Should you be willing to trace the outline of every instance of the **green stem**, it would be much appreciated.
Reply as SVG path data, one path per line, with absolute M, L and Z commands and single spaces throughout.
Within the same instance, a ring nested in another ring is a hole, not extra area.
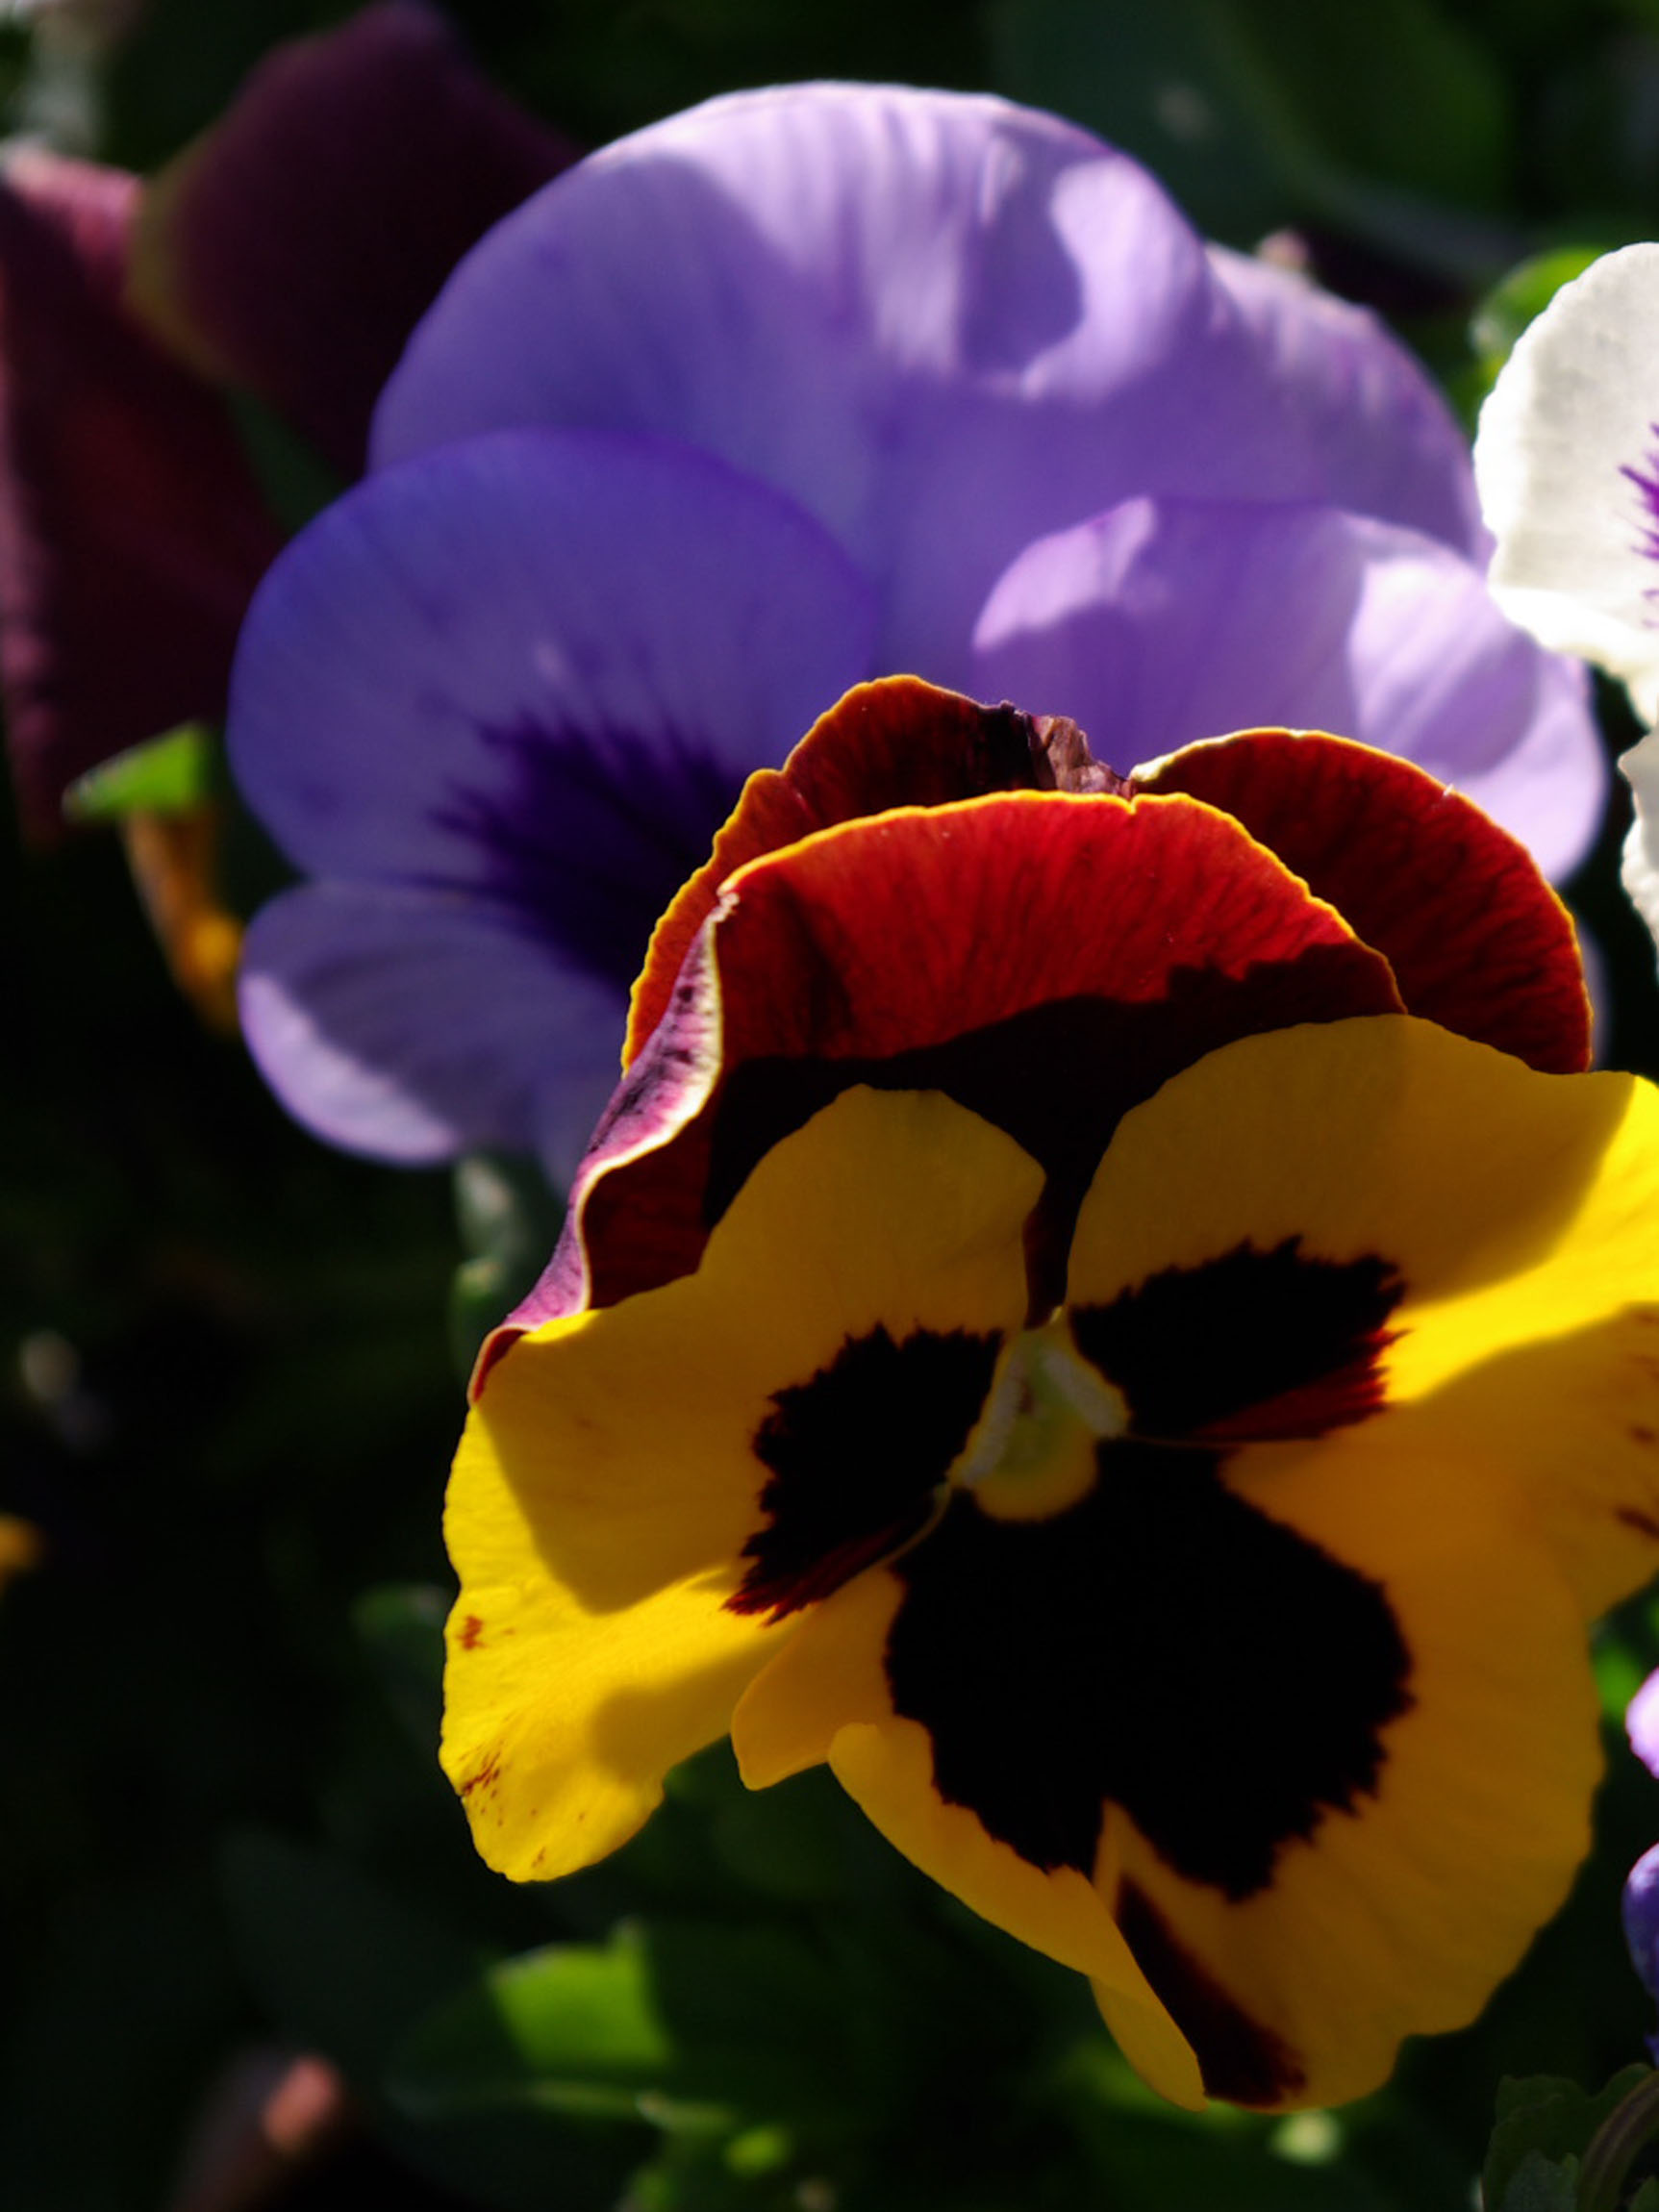
M 1586 2150 L 1579 2182 L 1577 2212 L 1619 2212 L 1626 2177 L 1639 2153 L 1659 2137 L 1659 2072 L 1652 2073 L 1635 2087 L 1602 2123 Z

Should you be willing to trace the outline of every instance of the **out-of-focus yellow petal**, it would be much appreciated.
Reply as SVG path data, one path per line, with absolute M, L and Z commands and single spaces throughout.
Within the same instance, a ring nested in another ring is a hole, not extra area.
M 176 984 L 209 1026 L 230 1035 L 238 1029 L 235 981 L 242 936 L 241 922 L 224 906 L 216 884 L 221 825 L 218 807 L 211 803 L 178 816 L 141 810 L 123 818 L 122 836 L 134 882 Z
M 45 1541 L 34 1523 L 15 1516 L 0 1513 L 0 1592 L 16 1576 L 36 1571 L 44 1556 Z

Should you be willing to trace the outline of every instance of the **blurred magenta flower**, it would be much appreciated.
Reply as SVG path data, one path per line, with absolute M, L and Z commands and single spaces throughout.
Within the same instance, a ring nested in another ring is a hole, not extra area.
M 578 150 L 496 91 L 471 68 L 440 13 L 419 0 L 382 0 L 336 30 L 278 47 L 256 70 L 228 116 L 177 158 L 148 188 L 138 218 L 132 283 L 133 304 L 189 360 L 216 381 L 257 392 L 345 474 L 362 472 L 372 407 L 413 329 L 463 255 L 503 215 L 575 159 Z
M 1320 725 L 1405 754 L 1481 802 L 1556 873 L 1576 862 L 1600 814 L 1604 774 L 1578 671 L 1542 652 L 1499 615 L 1480 581 L 1484 547 L 1465 441 L 1426 377 L 1374 320 L 1277 271 L 1206 249 L 1144 171 L 1070 125 L 987 97 L 820 85 L 726 97 L 602 150 L 532 198 L 469 255 L 412 339 L 375 415 L 375 476 L 290 549 L 251 611 L 234 685 L 232 760 L 251 804 L 313 883 L 257 920 L 244 963 L 243 1022 L 266 1074 L 293 1112 L 332 1141 L 400 1160 L 438 1159 L 477 1142 L 530 1145 L 561 1175 L 616 1074 L 611 1046 L 655 916 L 704 855 L 747 769 L 772 763 L 855 678 L 895 670 L 1077 718 L 1119 768 L 1246 724 Z
M 279 50 L 256 71 L 227 115 L 154 182 L 26 149 L 0 175 L 0 668 L 13 768 L 27 829 L 44 839 L 59 831 L 61 792 L 85 768 L 182 720 L 221 715 L 235 636 L 252 588 L 281 543 L 216 384 L 254 391 L 344 472 L 361 467 L 373 398 L 414 324 L 469 243 L 572 158 L 571 151 L 475 75 L 438 15 L 414 0 L 388 0 L 336 31 Z
M 84 769 L 189 717 L 209 713 L 223 696 L 239 622 L 252 587 L 280 545 L 220 398 L 169 357 L 123 306 L 138 179 L 36 151 L 13 156 L 0 180 L 0 666 L 12 765 L 26 830 L 43 840 L 61 832 L 61 793 Z

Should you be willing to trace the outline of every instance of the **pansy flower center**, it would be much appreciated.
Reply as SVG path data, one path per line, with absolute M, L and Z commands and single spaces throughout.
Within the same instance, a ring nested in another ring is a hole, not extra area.
M 952 1477 L 971 1490 L 983 1510 L 1000 1520 L 1043 1520 L 1081 1499 L 1095 1478 L 1097 1442 L 1124 1435 L 1129 1425 L 1129 1408 L 1121 1392 L 1077 1353 L 1066 1319 L 1059 1315 L 1042 1327 L 1021 1332 L 1005 1346 L 983 1415 Z

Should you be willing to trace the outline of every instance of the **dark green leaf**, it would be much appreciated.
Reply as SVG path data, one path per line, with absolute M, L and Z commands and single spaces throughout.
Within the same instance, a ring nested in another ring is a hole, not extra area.
M 1572 2155 L 1555 2162 L 1535 2149 L 1527 2151 L 1513 2173 L 1500 2201 L 1488 2212 L 1574 2212 L 1580 2161 Z
M 223 1854 L 222 1878 L 239 1954 L 256 1990 L 289 2036 L 335 2057 L 362 2093 L 376 2101 L 388 2054 L 413 2023 L 478 1975 L 479 1952 L 339 1859 L 263 1832 L 239 1836 Z M 382 2130 L 402 2154 L 478 2202 L 507 2212 L 545 2212 L 549 2173 L 560 2174 L 561 2212 L 610 2212 L 649 2139 L 637 2126 L 592 2125 L 592 2114 L 527 2110 L 427 2125 L 422 2115 L 380 2115 Z
M 221 1878 L 239 1957 L 268 2009 L 292 2036 L 333 2056 L 360 2083 L 373 2080 L 387 2053 L 410 2022 L 477 1972 L 477 1954 L 440 1924 L 430 1922 L 338 1859 L 264 1831 L 245 1831 L 228 1843 L 221 1857 Z
M 449 1609 L 450 1596 L 434 1584 L 384 1585 L 363 1595 L 352 1608 L 352 1621 L 400 1722 L 417 1748 L 435 1759 L 441 1710 L 444 1621 Z
M 449 1301 L 450 1339 L 456 1370 L 464 1380 L 469 1375 L 483 1341 L 532 1288 L 552 1254 L 560 1227 L 563 1202 L 549 1188 L 537 1162 L 525 1155 L 481 1152 L 465 1155 L 453 1170 L 457 1223 L 468 1258 L 454 1271 Z
M 655 1923 L 626 1925 L 604 1947 L 552 1946 L 490 1968 L 419 2022 L 398 2049 L 390 2078 L 401 2108 L 423 2117 L 513 2108 L 641 2118 L 667 2131 L 733 2135 L 788 2120 L 822 2125 L 849 2087 L 831 1964 L 803 1941 L 778 1930 Z
M 1508 2190 L 1532 2153 L 1553 2166 L 1571 2159 L 1575 2185 L 1579 2160 L 1601 2123 L 1633 2088 L 1649 2076 L 1649 2068 L 1634 2065 L 1616 2075 L 1594 2097 L 1571 2081 L 1553 2076 L 1505 2077 L 1498 2086 L 1496 2123 L 1481 2177 L 1482 2200 L 1487 2212 L 1521 2212 L 1510 2203 Z M 1529 2166 L 1529 2188 L 1540 2189 L 1545 2185 Z M 1538 2198 L 1526 2212 L 1543 2212 L 1547 2199 Z
M 284 530 L 294 534 L 339 496 L 346 484 L 304 440 L 271 409 L 246 390 L 235 390 L 226 394 L 233 422 L 262 495 L 272 516 Z
M 1359 10 L 1342 0 L 1303 0 L 1291 37 L 1275 0 L 1167 0 L 1157 8 L 1103 8 L 1093 0 L 996 0 L 989 18 L 997 79 L 1005 89 L 1075 117 L 1151 164 L 1202 229 L 1241 245 L 1284 223 L 1314 220 L 1350 234 L 1441 277 L 1478 278 L 1515 256 L 1515 233 L 1496 222 L 1509 158 L 1510 120 L 1505 88 L 1483 48 L 1429 0 L 1385 0 Z

